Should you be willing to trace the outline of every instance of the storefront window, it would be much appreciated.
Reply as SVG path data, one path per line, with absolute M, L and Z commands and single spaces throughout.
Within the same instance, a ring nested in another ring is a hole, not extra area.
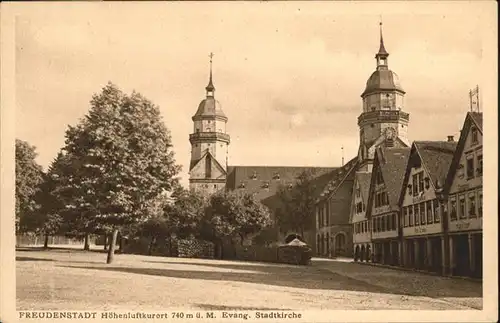
M 420 225 L 420 215 L 419 217 L 420 211 L 419 212 L 420 208 L 420 204 L 416 204 L 415 206 L 414 204 L 414 212 L 415 216 L 414 214 L 415 220 L 415 226 Z

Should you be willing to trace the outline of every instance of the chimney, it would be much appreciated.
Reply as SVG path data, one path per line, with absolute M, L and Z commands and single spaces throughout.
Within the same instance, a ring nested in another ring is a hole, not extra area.
M 447 136 L 448 140 L 446 141 L 450 142 L 454 142 L 454 137 L 452 134 L 451 136 Z

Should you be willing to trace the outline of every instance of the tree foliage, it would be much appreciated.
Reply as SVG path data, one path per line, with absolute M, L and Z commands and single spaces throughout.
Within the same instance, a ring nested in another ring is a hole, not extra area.
M 225 238 L 233 238 L 238 235 L 242 241 L 251 234 L 257 233 L 264 228 L 271 224 L 270 211 L 250 194 L 232 191 L 230 192 L 220 192 L 210 196 L 202 224 L 202 233 L 209 236 L 212 240 L 219 241 Z
M 164 213 L 170 232 L 180 238 L 195 237 L 199 237 L 200 235 L 201 222 L 204 217 L 207 205 L 206 198 L 202 195 L 195 192 L 180 189 L 176 191 L 173 197 L 175 200 L 174 202 L 165 206 Z
M 27 217 L 30 217 L 32 213 L 36 211 L 38 207 L 34 197 L 38 190 L 39 186 L 43 179 L 43 173 L 42 168 L 35 160 L 37 156 L 36 148 L 28 143 L 28 142 L 16 139 L 15 148 L 15 169 L 16 179 L 15 200 L 16 228 L 16 232 L 19 230 L 23 231 L 27 229 L 23 223 L 26 223 Z
M 175 185 L 180 168 L 175 162 L 170 133 L 163 122 L 158 107 L 135 91 L 130 95 L 126 95 L 114 85 L 109 82 L 100 93 L 93 96 L 88 114 L 75 126 L 68 127 L 64 149 L 65 161 L 58 184 L 58 194 L 65 203 L 66 214 L 72 214 L 74 222 L 80 224 L 76 227 L 87 232 L 93 229 L 109 228 L 116 230 L 142 222 L 148 217 L 148 209 L 153 201 L 166 192 L 171 191 Z
M 299 175 L 295 184 L 291 187 L 280 187 L 277 194 L 282 206 L 276 213 L 276 221 L 282 232 L 298 232 L 303 238 L 304 232 L 313 228 L 315 212 L 316 186 L 314 182 L 315 176 L 314 172 L 310 171 L 303 171 Z

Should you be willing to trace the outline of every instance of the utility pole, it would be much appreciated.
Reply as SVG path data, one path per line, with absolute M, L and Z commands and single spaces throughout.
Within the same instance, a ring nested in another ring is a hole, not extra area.
M 345 147 L 341 146 L 342 156 L 342 166 L 344 166 L 344 148 Z

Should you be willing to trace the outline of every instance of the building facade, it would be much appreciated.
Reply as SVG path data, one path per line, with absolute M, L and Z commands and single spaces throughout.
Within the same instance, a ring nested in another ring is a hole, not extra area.
M 351 200 L 353 192 L 355 174 L 356 167 L 358 163 L 357 158 L 354 158 L 345 165 L 336 170 L 332 171 L 330 180 L 320 192 L 315 204 L 316 230 L 316 255 L 323 257 L 335 257 L 339 256 L 348 257 L 352 257 L 353 253 L 353 243 L 352 226 L 349 221 L 350 215 Z
M 371 176 L 371 172 L 358 171 L 355 175 L 354 185 L 352 197 L 350 216 L 350 222 L 352 225 L 353 238 L 354 258 L 355 261 L 370 261 L 373 248 L 372 243 L 371 224 L 366 215 L 366 210 L 368 202 L 368 193 L 370 185 Z
M 449 245 L 449 274 L 463 276 L 482 277 L 482 254 L 483 246 L 482 242 L 483 196 L 483 144 L 482 113 L 469 112 L 466 117 L 456 151 L 445 187 L 445 191 L 448 197 L 447 206 L 447 222 Z
M 371 234 L 373 249 L 373 254 L 372 261 L 379 263 L 396 266 L 400 264 L 401 255 L 400 227 L 400 212 L 399 201 L 401 189 L 406 168 L 410 149 L 408 148 L 378 148 L 375 154 L 373 168 L 368 196 L 367 215 L 368 220 L 371 224 Z
M 447 251 L 445 237 L 446 228 L 443 224 L 442 217 L 442 209 L 440 205 L 440 192 L 448 174 L 456 148 L 457 142 L 451 141 L 416 141 L 412 145 L 400 195 L 402 228 L 403 260 L 402 265 L 405 267 L 442 273 L 446 266 L 445 262 Z

